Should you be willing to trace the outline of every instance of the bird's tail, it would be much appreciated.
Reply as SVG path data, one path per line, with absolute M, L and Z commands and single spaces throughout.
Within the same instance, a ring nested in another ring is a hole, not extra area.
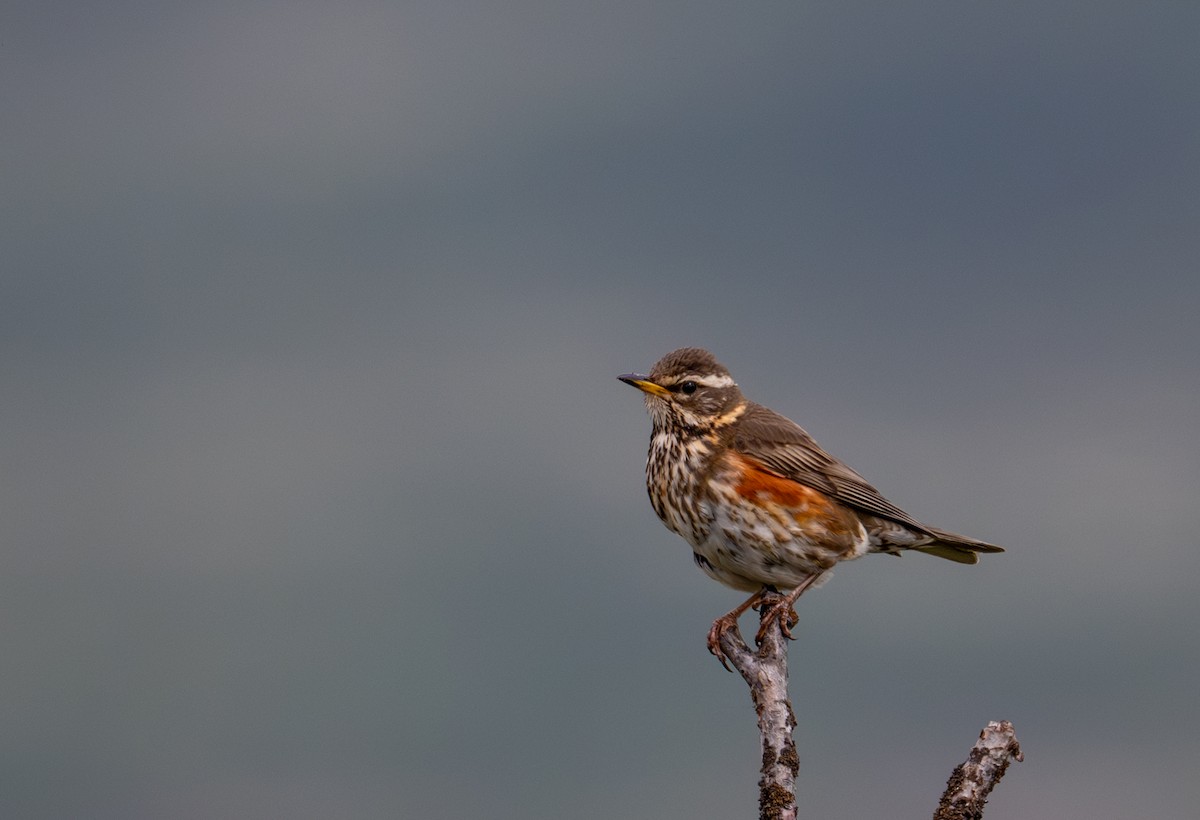
M 937 538 L 933 543 L 913 548 L 919 551 L 961 563 L 968 564 L 978 563 L 980 553 L 995 553 L 1004 552 L 1003 548 L 995 545 L 965 536 L 933 528 L 928 528 L 929 532 Z

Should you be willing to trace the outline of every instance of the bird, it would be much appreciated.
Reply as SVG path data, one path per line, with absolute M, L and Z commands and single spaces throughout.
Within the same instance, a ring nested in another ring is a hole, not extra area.
M 766 607 L 769 593 L 778 593 L 764 612 L 756 639 L 760 645 L 774 622 L 789 639 L 797 618 L 793 607 L 801 594 L 826 579 L 835 565 L 871 553 L 899 554 L 911 550 L 966 564 L 977 564 L 980 553 L 1003 553 L 1003 547 L 926 525 L 892 503 L 858 473 L 827 452 L 796 422 L 745 398 L 727 368 L 705 349 L 685 346 L 662 357 L 646 376 L 630 372 L 617 378 L 641 391 L 653 423 L 645 470 L 646 484 L 652 507 L 664 524 L 691 545 L 695 564 L 711 578 L 734 589 L 754 593 L 740 605 L 714 621 L 707 638 L 708 649 L 728 668 L 720 639 L 747 609 Z

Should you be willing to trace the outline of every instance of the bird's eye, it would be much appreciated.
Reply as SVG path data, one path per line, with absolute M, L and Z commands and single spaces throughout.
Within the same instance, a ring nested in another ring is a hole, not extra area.
M 697 389 L 697 384 L 693 381 L 685 381 L 679 387 L 680 391 L 688 395 L 694 394 Z

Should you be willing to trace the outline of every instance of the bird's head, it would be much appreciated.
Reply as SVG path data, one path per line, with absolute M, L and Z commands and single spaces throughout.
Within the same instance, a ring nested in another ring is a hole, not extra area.
M 741 415 L 746 402 L 727 369 L 707 351 L 699 348 L 681 348 L 666 355 L 654 365 L 649 375 L 625 374 L 618 378 L 642 391 L 656 429 L 675 427 L 701 432 L 730 423 Z

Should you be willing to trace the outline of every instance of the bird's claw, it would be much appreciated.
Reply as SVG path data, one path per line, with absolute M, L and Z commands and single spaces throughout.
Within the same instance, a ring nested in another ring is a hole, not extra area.
M 790 629 L 798 623 L 798 615 L 786 598 L 771 605 L 761 619 L 760 626 L 755 637 L 756 645 L 761 646 L 772 624 L 777 622 L 784 637 L 790 640 L 795 640 Z
M 726 615 L 715 620 L 707 636 L 707 648 L 720 662 L 723 667 L 729 672 L 733 672 L 728 663 L 728 657 L 721 646 L 721 638 L 728 630 L 737 628 L 737 620 Z

